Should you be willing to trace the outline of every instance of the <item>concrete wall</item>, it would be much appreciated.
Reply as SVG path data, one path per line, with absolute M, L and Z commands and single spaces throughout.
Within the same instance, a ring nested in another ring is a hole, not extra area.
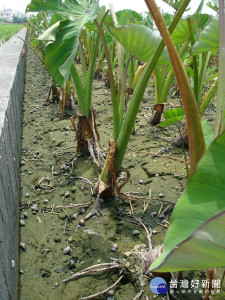
M 26 29 L 23 29 L 0 48 L 0 300 L 17 299 L 18 289 L 18 277 L 19 259 L 18 254 L 19 228 L 19 180 L 21 126 L 22 110 L 22 104 L 24 91 L 25 73 L 25 56 L 23 52 L 24 42 L 19 38 L 25 39 L 26 35 Z

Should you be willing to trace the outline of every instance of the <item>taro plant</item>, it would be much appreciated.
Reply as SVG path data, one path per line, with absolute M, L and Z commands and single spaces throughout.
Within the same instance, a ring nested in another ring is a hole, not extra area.
M 68 82 L 69 76 L 71 76 L 76 92 L 79 112 L 71 118 L 72 123 L 76 131 L 77 143 L 77 151 L 86 154 L 93 154 L 93 144 L 99 140 L 99 137 L 95 123 L 95 111 L 92 107 L 92 88 L 97 51 L 98 49 L 99 36 L 95 37 L 92 43 L 92 47 L 87 43 L 86 36 L 83 30 L 85 24 L 97 18 L 99 11 L 98 1 L 92 0 L 84 0 L 80 1 L 72 0 L 61 1 L 45 0 L 32 0 L 27 7 L 27 12 L 40 12 L 44 11 L 50 13 L 56 13 L 60 15 L 60 19 L 45 31 L 39 38 L 41 41 L 48 41 L 45 51 L 45 65 L 50 74 L 59 85 L 64 88 Z M 82 67 L 82 77 L 74 63 L 78 48 L 81 59 Z M 84 44 L 88 50 L 88 61 L 85 57 Z M 106 15 L 100 14 L 103 19 L 98 22 L 102 23 Z M 76 117 L 78 120 L 77 125 L 75 121 Z M 81 37 L 83 35 L 83 41 Z
M 121 104 L 116 96 L 116 92 L 114 79 L 112 69 L 110 63 L 111 62 L 109 52 L 105 41 L 103 33 L 100 34 L 105 48 L 105 53 L 110 73 L 111 93 L 113 108 L 113 125 L 114 129 L 113 136 L 114 140 L 110 141 L 110 145 L 107 156 L 98 181 L 96 185 L 95 192 L 99 197 L 108 198 L 114 194 L 115 188 L 119 194 L 120 192 L 120 188 L 117 184 L 117 179 L 122 169 L 122 162 L 135 121 L 144 92 L 153 70 L 164 48 L 164 42 L 159 40 L 153 43 L 158 47 L 151 52 L 153 53 L 146 53 L 146 57 L 151 57 L 142 73 L 141 77 L 137 84 L 133 94 L 131 98 L 130 103 L 126 112 L 125 115 L 119 115 L 120 111 L 119 109 Z M 175 16 L 168 30 L 172 33 L 177 24 L 190 1 L 191 0 L 185 0 Z M 136 42 L 143 46 L 149 48 L 146 40 L 150 42 L 146 37 L 146 28 L 143 26 L 139 34 L 140 40 Z

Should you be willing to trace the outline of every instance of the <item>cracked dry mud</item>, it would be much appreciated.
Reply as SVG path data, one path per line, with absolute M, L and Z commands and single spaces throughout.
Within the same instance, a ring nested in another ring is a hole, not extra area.
M 51 85 L 51 80 L 44 68 L 35 56 L 30 51 L 27 60 L 27 67 L 24 106 L 21 176 L 21 194 L 20 213 L 26 225 L 20 227 L 21 242 L 25 244 L 25 251 L 20 249 L 20 300 L 59 299 L 78 299 L 103 290 L 112 285 L 119 277 L 118 270 L 110 271 L 106 273 L 86 276 L 64 284 L 62 280 L 84 268 L 102 262 L 109 262 L 109 257 L 124 259 L 124 253 L 130 251 L 139 244 L 147 244 L 145 229 L 130 221 L 129 213 L 131 209 L 129 202 L 119 198 L 117 209 L 111 201 L 104 201 L 101 205 L 104 217 L 95 217 L 85 222 L 85 226 L 79 226 L 79 221 L 95 206 L 95 199 L 91 194 L 90 186 L 76 177 L 84 177 L 95 183 L 100 172 L 89 157 L 76 157 L 72 169 L 63 164 L 70 160 L 75 150 L 75 134 L 68 116 L 77 109 L 66 113 L 64 120 L 60 120 L 60 105 L 44 101 Z M 132 201 L 133 214 L 140 219 L 155 232 L 152 237 L 153 248 L 162 243 L 166 232 L 166 225 L 169 220 L 173 205 L 165 212 L 165 216 L 158 216 L 159 209 L 162 213 L 168 205 L 175 203 L 186 185 L 185 165 L 178 161 L 167 158 L 151 156 L 152 153 L 169 156 L 181 160 L 183 156 L 182 150 L 173 146 L 172 141 L 177 131 L 176 126 L 165 129 L 150 126 L 148 122 L 154 99 L 154 88 L 150 85 L 146 92 L 136 122 L 136 133 L 131 137 L 123 164 L 131 172 L 131 178 L 122 191 L 127 192 L 134 192 L 136 196 L 146 198 Z M 104 86 L 104 82 L 95 80 L 93 88 L 93 100 L 97 113 L 96 121 L 101 139 L 100 144 L 104 153 L 106 153 L 109 140 L 112 136 L 112 114 L 110 92 Z M 114 291 L 114 296 L 102 296 L 96 299 L 116 299 L 120 300 L 133 299 L 141 289 L 138 285 L 124 278 Z M 147 296 L 151 299 L 154 297 L 147 284 L 141 299 Z M 68 208 L 55 208 L 59 206 L 68 206 L 75 203 L 81 205 Z M 64 254 L 64 249 L 69 246 L 71 250 L 68 254 Z M 117 244 L 117 251 L 112 251 L 113 244 Z M 162 300 L 162 295 L 157 298 Z

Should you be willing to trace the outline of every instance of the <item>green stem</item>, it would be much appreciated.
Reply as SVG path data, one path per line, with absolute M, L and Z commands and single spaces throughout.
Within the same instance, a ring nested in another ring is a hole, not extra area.
M 84 89 L 81 80 L 80 76 L 74 64 L 72 64 L 71 69 L 71 74 L 75 88 L 77 97 L 79 112 L 88 117 L 89 113 L 89 112 L 87 109 L 86 104 L 84 100 L 84 95 L 85 97 Z
M 221 133 L 222 133 L 225 128 L 224 116 L 225 102 L 225 86 L 224 82 L 225 74 L 225 30 L 224 9 L 224 0 L 220 0 L 219 3 L 219 29 L 220 27 L 219 34 L 219 56 L 218 85 L 218 94 L 217 101 L 216 114 L 214 132 L 214 138 L 215 138 Z
M 197 56 L 194 55 L 193 58 L 193 62 L 194 80 L 194 91 L 195 97 L 197 101 L 197 103 L 200 103 L 200 99 L 201 95 L 199 95 L 198 80 L 198 67 Z M 191 17 L 187 18 L 187 22 L 190 36 L 191 44 L 193 46 L 195 42 L 194 32 L 193 31 L 192 22 L 190 18 Z
M 188 130 L 189 143 L 190 155 L 190 175 L 192 175 L 200 159 L 204 153 L 206 149 L 204 137 L 201 122 L 200 116 L 194 93 L 182 62 L 177 51 L 175 46 L 168 31 L 163 18 L 154 0 L 145 0 L 148 7 L 167 47 L 169 53 L 170 59 L 174 69 L 176 76 L 182 99 L 185 111 L 186 119 Z
M 215 95 L 217 90 L 218 82 L 218 78 L 217 78 L 204 97 L 199 108 L 200 112 L 200 115 L 203 116 L 205 112 L 205 111 L 209 104 L 211 100 Z
M 115 81 L 114 79 L 113 70 L 111 62 L 111 59 L 108 46 L 103 32 L 96 19 L 95 22 L 95 23 L 99 31 L 103 44 L 105 52 L 105 56 L 107 63 L 110 82 L 111 95 L 113 110 L 113 137 L 115 141 L 118 135 L 118 111 L 117 106 L 118 108 L 116 93 Z
M 166 102 L 170 87 L 174 78 L 175 74 L 174 69 L 173 71 L 173 67 L 169 72 L 168 74 L 164 85 L 163 88 L 160 101 L 159 103 L 163 103 Z M 187 43 L 184 43 L 179 51 L 179 54 L 181 58 L 183 58 L 182 57 L 186 51 L 188 47 L 189 43 L 189 41 L 185 42 Z
M 198 89 L 199 101 L 197 101 L 198 105 L 200 103 L 201 97 L 203 86 L 203 81 L 204 81 L 207 69 L 211 55 L 211 51 L 210 51 L 208 52 L 207 52 L 203 54 L 201 54 L 202 58 L 201 59 L 201 68 L 199 70 L 199 76 Z

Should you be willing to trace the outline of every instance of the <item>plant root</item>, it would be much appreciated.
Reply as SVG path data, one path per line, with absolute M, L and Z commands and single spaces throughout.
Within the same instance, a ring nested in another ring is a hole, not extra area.
M 95 298 L 101 295 L 105 294 L 109 291 L 113 289 L 122 279 L 124 276 L 125 275 L 121 275 L 118 279 L 113 285 L 106 289 L 101 292 L 100 292 L 96 294 L 91 295 L 86 297 L 82 297 L 80 300 L 87 300 Z

